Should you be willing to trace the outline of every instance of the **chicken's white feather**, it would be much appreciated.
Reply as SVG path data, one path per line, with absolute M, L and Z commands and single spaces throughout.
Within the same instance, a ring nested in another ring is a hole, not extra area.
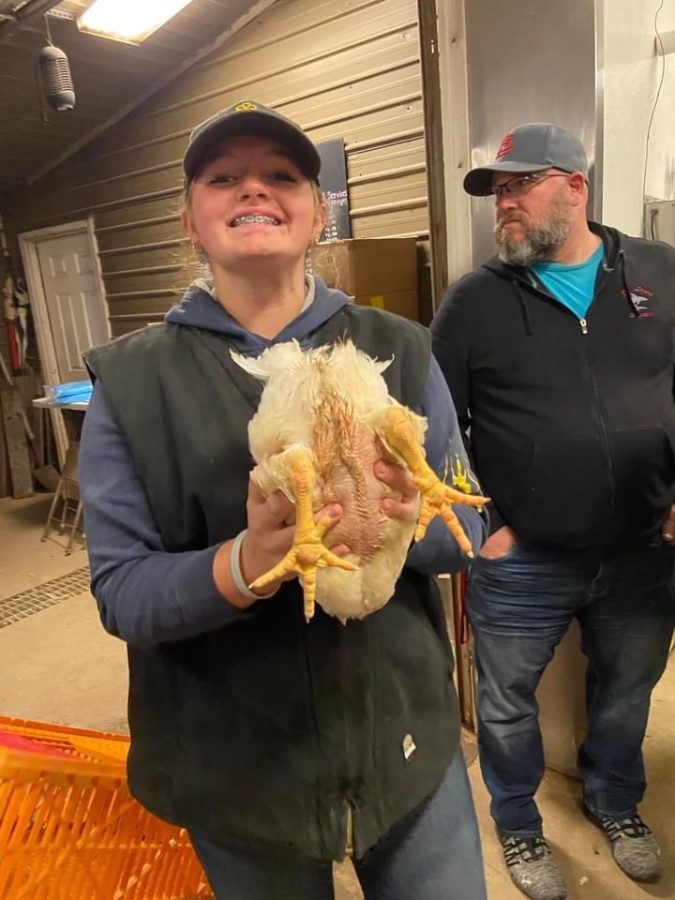
M 311 452 L 316 445 L 317 429 L 327 428 L 317 420 L 326 397 L 334 396 L 352 424 L 369 434 L 372 457 L 363 473 L 371 485 L 370 501 L 375 503 L 375 518 L 379 520 L 379 550 L 368 558 L 346 557 L 360 567 L 354 573 L 335 568 L 320 569 L 317 574 L 317 602 L 330 614 L 344 621 L 348 618 L 359 618 L 381 607 L 392 595 L 415 529 L 415 521 L 392 520 L 377 512 L 380 498 L 392 492 L 385 484 L 376 480 L 372 472 L 383 411 L 398 403 L 389 393 L 383 374 L 393 360 L 376 360 L 358 350 L 350 340 L 303 351 L 297 341 L 276 344 L 254 359 L 232 352 L 232 357 L 241 368 L 265 383 L 258 409 L 249 424 L 249 445 L 256 464 L 253 477 L 266 496 L 279 489 L 292 499 L 288 463 L 299 446 Z M 336 498 L 322 494 L 322 485 L 317 484 L 314 499 L 315 509 Z M 414 425 L 422 441 L 427 420 L 413 415 Z M 315 459 L 316 470 L 321 471 L 321 460 Z

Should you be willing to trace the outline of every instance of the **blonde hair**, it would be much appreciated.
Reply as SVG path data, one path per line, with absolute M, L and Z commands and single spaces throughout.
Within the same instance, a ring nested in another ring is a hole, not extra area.
M 310 183 L 311 185 L 315 201 L 315 208 L 322 211 L 322 215 L 326 218 L 328 211 L 328 205 L 326 197 L 320 186 L 317 182 L 312 180 Z

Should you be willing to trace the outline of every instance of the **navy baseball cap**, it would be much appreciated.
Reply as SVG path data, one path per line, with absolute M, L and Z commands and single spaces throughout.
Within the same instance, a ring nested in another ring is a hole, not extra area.
M 488 196 L 491 192 L 492 182 L 494 173 L 528 173 L 542 171 L 549 168 L 555 168 L 568 173 L 579 171 L 588 179 L 588 161 L 584 146 L 576 136 L 564 128 L 548 123 L 529 123 L 518 126 L 505 135 L 496 154 L 495 162 L 490 165 L 478 167 L 468 172 L 464 179 L 463 185 L 466 192 L 474 196 Z
M 310 180 L 317 182 L 321 164 L 320 156 L 313 143 L 298 125 L 281 114 L 255 101 L 244 100 L 218 112 L 198 125 L 192 130 L 183 160 L 183 169 L 187 184 L 194 179 L 214 148 L 224 140 L 244 135 L 263 136 L 277 141 L 286 148 L 305 176 Z

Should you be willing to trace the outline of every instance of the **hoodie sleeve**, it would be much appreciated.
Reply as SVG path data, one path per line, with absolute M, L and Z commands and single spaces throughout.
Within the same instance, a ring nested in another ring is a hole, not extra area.
M 469 426 L 469 334 L 462 301 L 462 290 L 464 279 L 450 286 L 430 326 L 433 352 L 449 388 L 454 404 L 462 434 L 466 436 Z
M 425 443 L 426 458 L 429 464 L 440 478 L 450 484 L 454 475 L 470 486 L 472 493 L 480 493 L 480 487 L 472 471 L 463 443 L 452 398 L 437 362 L 432 355 L 428 379 L 423 396 L 421 413 L 429 420 Z M 459 571 L 468 567 L 470 560 L 461 550 L 440 517 L 432 520 L 423 539 L 412 546 L 406 564 L 429 575 Z M 453 508 L 471 544 L 476 556 L 485 538 L 487 529 L 486 516 L 474 508 L 457 504 Z
M 140 646 L 189 638 L 239 620 L 248 613 L 236 610 L 216 591 L 212 574 L 213 558 L 219 546 L 196 551 L 176 553 L 166 551 L 151 512 L 126 439 L 107 402 L 101 385 L 96 383 L 84 423 L 79 458 L 79 480 L 83 503 L 92 592 L 96 600 L 103 625 L 108 632 L 133 645 Z
M 466 312 L 466 294 L 469 280 L 475 276 L 471 273 L 450 286 L 430 326 L 433 352 L 439 364 L 451 393 L 466 450 L 471 458 L 470 431 L 470 336 Z M 506 523 L 493 503 L 489 502 L 484 508 L 489 520 L 489 531 L 490 535 Z

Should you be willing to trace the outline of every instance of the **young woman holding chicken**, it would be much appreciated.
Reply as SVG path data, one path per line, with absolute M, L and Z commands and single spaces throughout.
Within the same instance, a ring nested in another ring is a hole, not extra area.
M 459 721 L 443 610 L 431 574 L 463 569 L 468 559 L 439 516 L 407 554 L 391 600 L 374 613 L 343 623 L 318 608 L 307 623 L 297 573 L 306 584 L 315 576 L 285 563 L 297 541 L 294 503 L 281 491 L 264 493 L 251 475 L 247 427 L 260 402 L 261 384 L 233 360 L 233 354 L 252 359 L 277 344 L 296 340 L 304 351 L 345 340 L 375 359 L 393 359 L 384 377 L 391 397 L 428 420 L 423 453 L 374 459 L 362 477 L 385 485 L 378 515 L 384 520 L 416 522 L 427 483 L 437 492 L 457 464 L 469 474 L 450 397 L 421 327 L 389 314 L 349 303 L 349 298 L 305 274 L 305 255 L 322 230 L 325 208 L 317 180 L 320 162 L 316 148 L 296 124 L 258 103 L 244 100 L 195 127 L 184 158 L 185 194 L 184 226 L 213 278 L 194 282 L 161 326 L 146 329 L 89 352 L 86 360 L 96 382 L 82 437 L 80 472 L 94 594 L 106 629 L 129 644 L 130 788 L 155 815 L 187 827 L 217 898 L 241 900 L 329 900 L 333 895 L 331 863 L 350 853 L 367 900 L 485 900 L 477 825 L 459 742 Z M 341 503 L 329 495 L 303 528 L 330 546 L 328 565 L 354 570 L 350 529 L 338 530 L 349 517 L 343 494 Z M 477 550 L 486 534 L 482 516 L 469 504 L 453 510 L 467 549 Z M 278 420 L 283 438 L 309 411 L 293 407 L 293 390 Z M 298 504 L 304 481 L 300 471 L 290 492 Z

